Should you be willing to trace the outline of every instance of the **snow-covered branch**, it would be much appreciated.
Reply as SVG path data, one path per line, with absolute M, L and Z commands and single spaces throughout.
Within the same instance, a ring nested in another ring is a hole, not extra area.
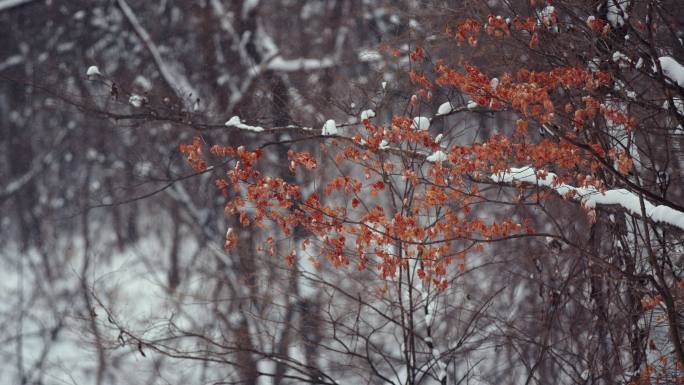
M 684 88 L 684 67 L 678 61 L 673 58 L 669 56 L 663 56 L 658 59 L 664 76 L 670 79 L 671 83 L 676 84 L 680 87 Z
M 25 4 L 35 1 L 33 0 L 0 0 L 0 12 Z
M 314 59 L 308 58 L 285 59 L 281 56 L 277 56 L 271 60 L 267 67 L 271 70 L 285 72 L 306 71 L 322 69 L 331 67 L 335 65 L 335 60 L 331 58 Z
M 0 191 L 0 202 L 12 195 L 18 191 L 35 177 L 42 169 L 39 165 L 40 162 L 36 162 L 29 170 L 29 171 L 14 179 L 7 183 L 5 187 Z
M 2 71 L 12 66 L 20 64 L 24 62 L 24 58 L 22 56 L 18 55 L 13 55 L 1 62 L 0 63 L 0 71 Z
M 553 173 L 541 173 L 533 167 L 528 166 L 520 168 L 511 168 L 510 171 L 493 174 L 490 179 L 498 183 L 507 183 L 522 182 L 552 189 L 560 195 L 565 197 L 570 196 L 575 200 L 581 202 L 585 207 L 593 208 L 599 205 L 616 205 L 621 207 L 631 214 L 638 216 L 642 216 L 640 197 L 629 190 L 623 189 L 613 189 L 602 192 L 593 187 L 577 187 L 557 182 L 557 176 Z M 684 213 L 664 205 L 656 205 L 644 199 L 645 213 L 647 218 L 655 222 L 671 225 L 684 230 Z

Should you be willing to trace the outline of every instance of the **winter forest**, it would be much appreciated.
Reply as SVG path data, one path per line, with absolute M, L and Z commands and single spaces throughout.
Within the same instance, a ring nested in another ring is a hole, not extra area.
M 613 385 L 684 384 L 684 2 L 677 0 L 0 0 L 0 385 L 324 384 Z

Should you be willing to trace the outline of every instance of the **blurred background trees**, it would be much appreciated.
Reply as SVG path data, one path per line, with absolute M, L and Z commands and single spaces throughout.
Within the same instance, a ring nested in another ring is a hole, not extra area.
M 292 272 L 282 269 L 281 261 L 262 260 L 251 253 L 253 240 L 243 238 L 245 252 L 230 259 L 219 250 L 227 223 L 221 208 L 224 200 L 211 184 L 212 175 L 193 175 L 178 154 L 178 144 L 191 138 L 196 128 L 213 126 L 218 141 L 249 142 L 255 135 L 222 129 L 225 121 L 236 114 L 264 126 L 317 125 L 328 115 L 353 116 L 381 99 L 381 81 L 400 82 L 391 71 L 382 74 L 385 66 L 377 49 L 382 37 L 393 39 L 406 34 L 418 2 L 305 1 L 273 2 L 212 0 L 187 2 L 75 1 L 1 1 L 0 112 L 2 119 L 2 231 L 3 287 L 9 295 L 3 309 L 3 376 L 15 383 L 145 383 L 167 377 L 164 358 L 140 363 L 137 345 L 108 334 L 108 325 L 97 303 L 113 308 L 139 330 L 179 312 L 194 319 L 191 330 L 220 330 L 229 341 L 238 336 L 245 347 L 235 359 L 239 365 L 222 365 L 219 372 L 192 363 L 169 369 L 176 380 L 213 382 L 220 371 L 239 382 L 255 383 L 258 359 L 251 349 L 287 356 L 304 337 L 316 339 L 317 326 L 293 327 L 306 321 L 299 315 L 319 312 L 322 304 L 307 298 L 290 302 L 297 293 Z M 200 313 L 190 314 L 181 304 L 192 303 L 207 300 Z M 288 152 L 284 146 L 275 146 L 274 165 Z M 89 66 L 97 66 L 101 75 L 85 75 Z M 286 375 L 281 365 L 277 365 L 278 379 Z M 269 140 L 287 140 L 287 132 Z M 256 326 L 252 319 L 264 320 L 264 325 Z M 121 370 L 131 364 L 136 370 Z
M 331 118 L 344 130 L 359 123 L 362 111 L 374 109 L 378 125 L 399 114 L 434 116 L 445 101 L 459 111 L 432 121 L 430 134 L 443 134 L 445 145 L 466 145 L 513 132 L 518 115 L 512 110 L 467 109 L 469 96 L 452 87 L 435 88 L 431 99 L 408 108 L 415 87 L 406 72 L 415 66 L 407 57 L 417 44 L 426 49 L 428 66 L 441 58 L 452 65 L 477 64 L 490 78 L 524 68 L 538 72 L 564 66 L 594 66 L 610 74 L 610 82 L 591 95 L 637 119 L 634 132 L 602 120 L 586 127 L 581 143 L 598 142 L 606 152 L 621 145 L 635 165 L 624 179 L 606 172 L 601 181 L 608 188 L 625 188 L 658 204 L 682 207 L 682 86 L 664 56 L 682 63 L 682 7 L 678 2 L 584 1 L 431 1 L 391 0 L 227 1 L 0 1 L 0 139 L 3 150 L 0 177 L 2 288 L 8 295 L 0 308 L 2 373 L 12 383 L 40 384 L 257 383 L 568 383 L 604 384 L 678 380 L 677 343 L 671 332 L 680 329 L 681 230 L 645 220 L 619 206 L 597 207 L 593 223 L 578 204 L 555 198 L 534 200 L 539 188 L 478 183 L 488 200 L 477 207 L 481 216 L 531 218 L 535 230 L 546 235 L 489 244 L 479 258 L 469 259 L 465 271 L 449 271 L 445 291 L 414 291 L 419 282 L 407 274 L 390 284 L 387 292 L 374 272 L 338 271 L 301 252 L 291 268 L 282 260 L 255 251 L 265 245 L 265 233 L 241 231 L 237 248 L 226 254 L 221 247 L 227 227 L 239 228 L 238 219 L 223 214 L 225 199 L 212 183 L 226 172 L 219 165 L 199 173 L 189 168 L 177 148 L 201 131 L 204 143 L 265 148 L 262 168 L 316 192 L 324 188 L 314 177 L 287 172 L 288 149 L 318 151 L 319 140 L 308 137 Z M 485 24 L 491 14 L 511 19 L 532 17 L 535 33 L 517 33 L 505 40 L 481 35 L 476 46 L 459 47 L 443 30 L 470 16 Z M 530 141 L 562 140 L 575 115 L 556 126 L 530 123 Z M 300 248 L 306 234 L 297 232 L 276 242 L 277 254 Z M 234 116 L 267 132 L 230 129 L 223 124 Z M 320 156 L 319 171 L 353 175 L 354 169 L 336 170 L 331 159 Z M 403 317 L 414 319 L 418 326 L 407 328 Z M 556 104 L 576 96 L 561 93 Z M 92 65 L 101 73 L 86 75 Z

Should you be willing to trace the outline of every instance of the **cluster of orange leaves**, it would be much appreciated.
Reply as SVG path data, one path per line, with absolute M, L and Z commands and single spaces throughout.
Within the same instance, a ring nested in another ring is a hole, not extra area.
M 467 94 L 479 105 L 495 110 L 508 106 L 519 112 L 524 116 L 535 120 L 541 124 L 546 124 L 552 122 L 556 114 L 555 106 L 551 96 L 560 86 L 566 89 L 572 88 L 590 92 L 610 81 L 608 74 L 598 71 L 592 71 L 586 68 L 572 67 L 555 68 L 549 71 L 532 71 L 525 69 L 520 69 L 514 78 L 511 74 L 504 74 L 495 80 L 489 77 L 478 68 L 474 66 L 466 64 L 463 71 L 456 70 L 439 61 L 435 66 L 434 70 L 437 75 L 435 83 L 442 87 L 451 86 Z M 627 118 L 621 115 L 614 109 L 604 108 L 589 95 L 582 99 L 587 108 L 577 109 L 574 114 L 576 127 L 581 126 L 596 117 L 596 113 L 601 109 L 607 119 L 623 122 L 629 122 Z M 573 109 L 572 104 L 566 104 L 565 112 L 569 114 Z
M 453 34 L 457 42 L 457 45 L 460 46 L 463 42 L 467 40 L 470 45 L 474 47 L 477 46 L 477 36 L 481 29 L 481 23 L 474 19 L 468 19 L 458 22 L 454 31 L 451 27 L 447 27 L 446 32 L 448 36 Z
M 593 32 L 601 34 L 604 36 L 608 35 L 610 31 L 610 26 L 605 20 L 591 16 L 586 21 L 587 25 Z
M 228 199 L 225 213 L 237 215 L 242 226 L 265 228 L 266 220 L 276 224 L 284 236 L 291 236 L 297 227 L 321 242 L 319 254 L 338 267 L 349 265 L 352 256 L 356 256 L 356 266 L 360 271 L 372 264 L 379 270 L 380 277 L 386 278 L 394 276 L 401 265 L 412 259 L 421 261 L 420 276 L 440 287 L 446 287 L 447 266 L 458 259 L 457 267 L 464 271 L 466 253 L 481 251 L 481 246 L 457 247 L 458 242 L 471 239 L 490 240 L 533 231 L 528 224 L 505 219 L 499 222 L 487 223 L 476 217 L 469 219 L 462 217 L 460 213 L 470 214 L 469 206 L 477 192 L 474 187 L 467 191 L 460 191 L 464 173 L 492 166 L 499 158 L 492 153 L 520 151 L 517 147 L 500 136 L 472 149 L 466 146 L 453 148 L 449 155 L 452 168 L 436 163 L 421 177 L 409 168 L 400 169 L 393 163 L 379 161 L 375 155 L 378 141 L 384 139 L 396 144 L 436 146 L 427 131 L 415 130 L 409 117 L 395 117 L 391 126 L 384 128 L 366 121 L 367 133 L 365 147 L 354 143 L 338 146 L 337 161 L 364 164 L 366 171 L 363 181 L 346 175 L 332 178 L 322 187 L 324 198 L 314 191 L 306 197 L 302 195 L 300 186 L 280 178 L 263 175 L 256 167 L 261 155 L 260 151 L 250 151 L 241 146 L 237 148 L 214 146 L 210 151 L 215 157 L 228 158 L 235 164 L 226 171 L 225 177 L 217 180 L 216 185 Z M 388 188 L 387 182 L 375 176 L 382 172 L 399 174 L 409 183 L 415 186 L 425 186 L 413 200 L 410 210 L 391 215 L 380 205 L 369 201 Z M 315 170 L 317 165 L 311 154 L 292 150 L 288 152 L 291 173 L 300 165 L 308 172 Z M 200 139 L 195 138 L 192 145 L 183 145 L 183 151 L 193 165 L 203 164 L 196 156 L 203 153 Z M 427 224 L 421 217 L 437 208 L 445 208 L 439 220 Z M 231 228 L 226 234 L 225 249 L 230 251 L 237 243 L 237 231 Z M 294 263 L 294 255 L 291 251 L 283 256 L 288 263 Z M 446 208 L 448 202 L 461 205 L 461 209 Z M 276 249 L 270 240 L 267 250 L 273 255 Z M 387 246 L 403 249 L 401 253 L 388 251 Z M 344 197 L 341 204 L 335 198 L 336 194 Z M 484 150 L 488 145 L 493 151 Z
M 673 376 L 672 373 L 680 373 L 684 369 L 684 365 L 677 360 L 671 360 L 669 353 L 662 351 L 653 339 L 648 341 L 648 349 L 652 351 L 656 359 L 646 365 L 639 374 L 638 378 L 627 384 L 630 385 L 674 384 L 680 385 L 684 385 L 684 375 Z M 641 299 L 640 303 L 643 311 L 650 311 L 659 306 L 662 302 L 662 296 L 659 294 L 652 297 L 648 296 Z M 684 289 L 684 280 L 678 283 L 679 289 Z M 665 315 L 658 315 L 655 320 L 664 319 Z
M 654 297 L 645 297 L 640 300 L 641 306 L 644 311 L 651 310 L 658 306 L 662 301 L 662 297 L 661 295 L 657 295 Z
M 530 34 L 531 38 L 529 46 L 534 49 L 538 43 L 537 22 L 535 18 L 531 17 L 524 19 L 516 18 L 512 21 L 508 21 L 499 15 L 493 15 L 489 14 L 487 18 L 487 22 L 483 25 L 478 20 L 470 18 L 458 22 L 454 27 L 448 26 L 446 30 L 446 35 L 455 37 L 458 47 L 466 40 L 471 47 L 476 47 L 478 43 L 478 36 L 482 30 L 490 36 L 499 37 L 511 36 L 511 27 L 519 31 L 525 31 Z M 554 22 L 557 17 L 556 14 L 552 15 Z
M 336 267 L 349 265 L 353 255 L 360 271 L 374 264 L 382 278 L 393 277 L 400 266 L 410 260 L 420 260 L 419 276 L 434 283 L 438 287 L 446 287 L 447 266 L 455 262 L 459 270 L 465 271 L 465 258 L 468 253 L 483 250 L 476 240 L 486 241 L 506 238 L 515 234 L 534 233 L 528 222 L 518 222 L 508 219 L 488 223 L 471 214 L 470 206 L 478 201 L 479 193 L 475 185 L 468 186 L 465 176 L 504 171 L 514 162 L 532 163 L 541 169 L 553 165 L 571 168 L 586 163 L 581 153 L 565 142 L 556 144 L 546 140 L 536 144 L 513 140 L 503 135 L 493 135 L 487 142 L 466 146 L 453 146 L 447 150 L 447 161 L 429 165 L 425 173 L 418 174 L 411 166 L 383 161 L 377 157 L 380 142 L 384 140 L 391 145 L 406 149 L 418 146 L 432 150 L 440 149 L 426 130 L 417 130 L 409 116 L 396 116 L 388 127 L 375 125 L 368 120 L 364 121 L 365 135 L 358 134 L 348 142 L 331 141 L 338 150 L 334 158 L 338 163 L 348 162 L 363 166 L 364 174 L 362 180 L 347 175 L 331 178 L 322 186 L 323 198 L 316 191 L 304 197 L 299 186 L 280 178 L 263 175 L 256 166 L 261 156 L 260 150 L 250 151 L 241 146 L 237 148 L 214 146 L 210 152 L 216 157 L 233 159 L 234 166 L 228 168 L 225 178 L 217 179 L 216 185 L 228 199 L 225 213 L 238 215 L 240 225 L 264 228 L 266 220 L 276 224 L 284 236 L 291 236 L 298 227 L 322 244 L 318 253 Z M 402 202 L 407 209 L 391 215 L 380 204 L 370 201 L 388 188 L 387 174 L 402 178 L 417 191 L 410 202 Z M 311 153 L 289 150 L 290 172 L 296 172 L 299 165 L 309 172 L 316 170 L 317 164 Z M 184 145 L 183 150 L 191 164 L 200 164 L 196 156 L 202 154 L 201 141 L 196 138 L 191 145 Z M 226 237 L 225 249 L 229 250 L 236 245 L 236 233 L 231 228 Z M 439 219 L 427 223 L 421 218 L 440 210 Z M 294 263 L 294 255 L 292 251 L 283 256 L 288 263 Z M 276 254 L 271 240 L 268 248 L 269 254 Z M 387 250 L 387 246 L 402 249 L 400 253 Z M 464 241 L 476 244 L 464 247 Z
M 510 30 L 506 21 L 500 16 L 488 15 L 488 21 L 485 27 L 485 31 L 488 35 L 492 35 L 496 37 L 510 36 Z
M 531 49 L 536 49 L 539 44 L 539 29 L 541 25 L 549 29 L 558 23 L 558 12 L 554 9 L 549 11 L 545 10 L 538 13 L 537 17 L 531 17 L 524 18 L 516 17 L 512 20 L 506 19 L 499 15 L 495 15 L 491 14 L 487 16 L 487 21 L 484 25 L 478 20 L 471 18 L 460 21 L 453 27 L 449 25 L 446 29 L 446 34 L 455 38 L 458 46 L 467 41 L 470 46 L 476 47 L 478 43 L 478 35 L 483 29 L 489 36 L 500 37 L 504 37 L 511 36 L 511 30 L 522 32 L 531 37 L 527 46 Z M 610 33 L 610 24 L 605 20 L 591 15 L 586 21 L 586 24 L 590 30 L 605 37 Z M 640 30 L 644 30 L 645 26 L 642 22 L 636 21 L 634 27 Z M 551 5 L 552 1 L 539 1 L 539 5 Z
M 202 155 L 202 148 L 203 148 L 201 139 L 199 136 L 195 136 L 191 144 L 180 144 L 180 152 L 186 156 L 188 161 L 192 168 L 196 171 L 201 171 L 207 169 L 207 164 Z
M 459 71 L 438 60 L 432 75 L 414 69 L 409 72 L 410 81 L 419 86 L 424 97 L 436 86 L 455 89 L 468 95 L 482 107 L 492 110 L 511 110 L 520 114 L 513 136 L 495 134 L 483 143 L 442 148 L 427 131 L 418 129 L 410 116 L 395 116 L 387 126 L 377 125 L 366 119 L 358 133 L 348 140 L 331 139 L 329 145 L 337 150 L 333 158 L 338 164 L 347 163 L 363 169 L 363 178 L 344 175 L 327 179 L 318 192 L 303 194 L 300 186 L 282 178 L 263 175 L 257 166 L 262 151 L 219 146 L 212 146 L 210 154 L 233 164 L 215 184 L 228 199 L 225 208 L 226 214 L 237 215 L 242 226 L 254 226 L 265 229 L 267 221 L 273 223 L 287 238 L 297 230 L 308 235 L 302 247 L 312 246 L 312 240 L 318 240 L 319 249 L 316 253 L 337 267 L 348 266 L 353 260 L 360 271 L 373 266 L 382 278 L 393 277 L 401 267 L 413 260 L 419 262 L 418 277 L 442 288 L 446 287 L 447 266 L 455 263 L 459 270 L 464 271 L 466 254 L 484 250 L 480 241 L 504 239 L 513 235 L 534 233 L 527 221 L 518 222 L 505 218 L 499 221 L 486 222 L 471 213 L 471 207 L 482 199 L 472 179 L 486 179 L 488 175 L 508 170 L 513 164 L 529 164 L 540 170 L 554 168 L 558 178 L 554 183 L 578 182 L 585 186 L 601 187 L 598 179 L 575 174 L 578 168 L 599 168 L 598 163 L 591 160 L 593 154 L 566 141 L 546 138 L 535 144 L 529 141 L 529 122 L 564 128 L 564 135 L 572 139 L 599 116 L 632 129 L 636 123 L 617 109 L 605 106 L 588 94 L 611 81 L 607 73 L 580 67 L 560 67 L 545 71 L 518 70 L 515 74 L 504 74 L 492 79 L 478 68 L 467 64 Z M 372 201 L 397 183 L 400 179 L 412 193 L 399 202 L 400 211 L 391 213 L 379 202 Z M 455 35 L 458 45 L 466 40 L 475 47 L 482 24 L 471 19 L 460 22 L 446 33 Z M 193 168 L 200 171 L 208 167 L 199 136 L 179 148 Z M 288 151 L 289 171 L 294 174 L 301 168 L 306 172 L 314 172 L 318 166 L 314 155 L 292 149 Z M 614 150 L 605 154 L 598 144 L 588 144 L 594 155 L 611 157 L 618 162 L 620 171 L 625 173 L 632 166 L 627 152 Z M 510 36 L 509 24 L 501 17 L 491 15 L 485 26 L 485 32 L 496 37 Z M 557 108 L 554 96 L 558 89 L 571 90 L 582 96 L 576 103 L 566 103 L 563 108 Z M 525 30 L 535 38 L 538 26 L 533 18 L 523 20 L 515 19 L 511 25 L 518 30 Z M 388 147 L 402 151 L 412 162 L 393 162 L 380 155 Z M 417 149 L 446 152 L 446 160 L 427 164 Z M 229 250 L 237 244 L 236 231 L 231 228 L 226 235 L 225 249 Z M 425 62 L 425 52 L 420 46 L 408 55 L 417 64 Z M 276 256 L 275 240 L 271 235 L 262 250 Z M 295 264 L 296 250 L 290 250 L 282 255 L 288 264 Z M 321 151 L 329 151 L 329 147 L 322 143 Z M 645 308 L 655 304 L 641 301 Z M 558 117 L 564 113 L 566 125 Z M 555 23 L 556 14 L 550 16 Z
M 681 362 L 677 361 L 672 364 L 670 358 L 657 347 L 655 341 L 651 340 L 649 342 L 649 350 L 660 353 L 656 361 L 646 365 L 641 371 L 637 379 L 628 383 L 627 385 L 641 385 L 664 384 L 669 384 L 684 385 L 684 376 L 672 376 L 672 368 L 677 372 L 681 372 L 684 366 Z

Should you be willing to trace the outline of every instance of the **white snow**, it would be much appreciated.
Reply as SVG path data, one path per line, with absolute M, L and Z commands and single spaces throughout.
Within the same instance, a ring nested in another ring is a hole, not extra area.
M 499 79 L 495 77 L 490 80 L 490 85 L 493 91 L 494 89 L 494 92 L 497 88 L 499 84 Z
M 17 65 L 21 63 L 25 60 L 24 56 L 20 55 L 14 55 L 5 59 L 4 61 L 0 62 L 0 71 L 2 71 L 12 66 Z
M 588 371 L 590 370 L 586 369 L 582 372 L 581 377 L 582 379 L 586 381 L 589 377 L 590 372 Z
M 257 369 L 260 373 L 264 373 L 266 375 L 262 375 L 257 378 L 257 385 L 261 385 L 272 384 L 272 381 L 268 381 L 271 379 L 269 376 L 275 376 L 277 366 L 277 362 L 275 360 L 271 360 L 266 358 L 262 358 L 257 361 Z
M 437 135 L 434 140 L 435 143 L 440 143 L 443 138 L 443 134 L 441 133 Z
M 433 315 L 432 313 L 429 313 L 425 314 L 425 323 L 429 325 L 432 325 L 433 319 Z
M 362 111 L 360 117 L 362 121 L 372 118 L 376 116 L 375 112 L 371 109 L 367 109 L 367 110 Z
M 93 65 L 88 68 L 86 73 L 88 77 L 89 76 L 102 76 L 101 72 L 100 72 L 98 67 Z
M 129 104 L 134 107 L 136 108 L 140 108 L 144 104 L 146 99 L 142 96 L 137 94 L 132 94 L 129 98 Z
M 470 109 L 474 109 L 478 107 L 479 106 L 477 102 L 470 100 L 467 104 L 467 108 Z
M 368 49 L 363 49 L 365 50 L 361 50 L 358 54 L 358 59 L 363 62 L 371 62 L 378 61 L 382 60 L 382 54 L 376 50 Z
M 134 80 L 134 84 L 140 87 L 145 91 L 151 91 L 152 87 L 152 84 L 150 80 L 145 77 L 141 75 L 138 75 Z
M 256 132 L 260 132 L 264 131 L 264 128 L 259 126 L 253 126 L 245 124 L 241 121 L 240 117 L 236 116 L 234 116 L 224 124 L 226 125 L 224 126 L 231 127 L 235 127 L 242 130 L 246 130 Z
M 673 58 L 669 56 L 663 56 L 659 58 L 660 65 L 662 69 L 664 75 L 670 79 L 680 87 L 684 88 L 684 66 L 683 66 Z
M 17 6 L 33 1 L 34 0 L 3 0 L 1 1 L 0 2 L 0 11 L 4 11 Z
M 453 108 L 450 102 L 445 102 L 439 106 L 437 113 L 437 115 L 445 115 L 450 113 L 451 111 L 452 113 Z
M 389 147 L 389 143 L 386 139 L 382 139 L 380 144 L 378 148 L 382 150 L 388 149 Z
M 640 69 L 643 65 L 643 58 L 640 57 L 637 61 L 636 65 L 635 66 L 636 69 Z
M 302 251 L 297 253 L 298 261 L 299 261 L 298 265 L 303 274 L 299 275 L 298 278 L 299 294 L 304 298 L 313 298 L 321 293 L 316 285 L 314 279 L 319 277 L 319 273 L 308 256 L 316 255 L 312 245 L 307 245 L 303 242 L 301 240 L 297 249 Z
M 590 59 L 587 64 L 588 68 L 593 71 L 598 71 L 600 63 L 601 63 L 601 59 L 595 57 L 591 59 Z
M 678 114 L 684 116 L 684 101 L 682 101 L 682 99 L 675 96 L 675 97 L 672 98 L 672 102 L 673 106 L 677 111 Z M 670 104 L 671 103 L 667 100 L 663 106 L 663 108 L 667 109 L 667 108 Z
M 430 162 L 442 162 L 447 160 L 448 159 L 446 154 L 442 151 L 438 150 L 427 157 L 426 160 Z
M 681 98 L 677 97 L 673 97 L 672 100 L 673 107 L 674 107 L 678 114 L 684 116 L 684 102 Z M 665 109 L 668 109 L 670 105 L 670 101 L 668 100 L 666 101 L 665 101 L 662 107 Z
M 430 119 L 426 117 L 420 116 L 418 116 L 413 119 L 413 123 L 412 128 L 415 130 L 428 130 L 430 126 Z
M 541 12 L 540 14 L 541 18 L 544 23 L 549 24 L 552 22 L 552 16 L 555 11 L 555 7 L 551 5 L 547 5 Z
M 637 195 L 625 189 L 615 189 L 601 192 L 592 187 L 576 187 L 565 184 L 555 184 L 556 177 L 555 173 L 547 173 L 543 179 L 539 176 L 537 170 L 528 166 L 520 168 L 512 168 L 507 172 L 502 172 L 491 176 L 492 180 L 498 183 L 524 182 L 554 189 L 560 196 L 567 196 L 566 194 L 574 193 L 573 198 L 588 208 L 594 208 L 598 205 L 616 205 L 620 206 L 633 215 L 641 216 L 640 200 Z M 647 217 L 653 221 L 668 224 L 684 230 L 684 213 L 665 205 L 656 205 L 644 199 L 645 212 Z
M 268 69 L 276 71 L 287 72 L 305 71 L 316 70 L 335 66 L 335 61 L 331 58 L 314 59 L 310 58 L 285 59 L 281 56 L 277 56 L 268 63 Z
M 259 5 L 259 0 L 245 0 L 244 2 L 243 0 L 242 11 L 242 18 L 245 19 L 247 18 L 249 13 Z
M 325 122 L 325 123 L 322 129 L 321 135 L 336 135 L 339 133 L 338 132 L 335 121 L 331 119 L 330 119 Z
M 615 51 L 612 56 L 612 61 L 618 64 L 620 68 L 624 68 L 629 67 L 630 62 L 631 64 L 631 59 L 620 51 Z
M 613 90 L 620 92 L 624 92 L 627 98 L 634 100 L 635 100 L 637 96 L 636 92 L 627 89 L 625 83 L 618 79 L 617 79 L 614 84 Z M 624 107 L 620 109 L 624 110 Z
M 629 0 L 608 0 L 607 13 L 606 17 L 612 26 L 614 28 L 618 28 L 623 26 L 627 18 L 628 20 L 627 8 L 629 5 Z

